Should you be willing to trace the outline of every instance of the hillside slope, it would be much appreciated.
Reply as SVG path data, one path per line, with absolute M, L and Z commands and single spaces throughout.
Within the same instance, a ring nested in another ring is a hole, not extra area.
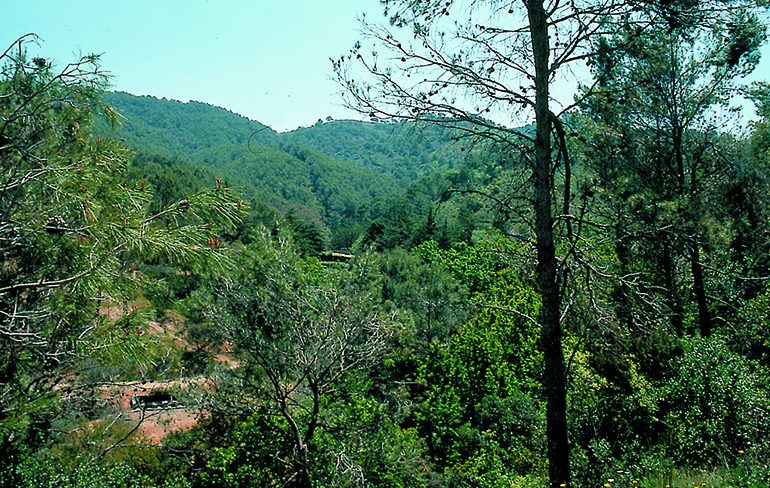
M 121 115 L 121 124 L 115 135 L 124 139 L 141 154 L 180 159 L 209 169 L 211 173 L 223 178 L 249 198 L 322 225 L 331 236 L 331 245 L 346 245 L 365 224 L 360 221 L 367 205 L 384 197 L 402 192 L 405 187 L 420 177 L 438 173 L 455 166 L 460 150 L 453 149 L 451 134 L 439 128 L 430 126 L 416 128 L 407 124 L 376 124 L 354 121 L 333 121 L 281 134 L 260 123 L 221 108 L 198 102 L 182 102 L 112 91 L 106 99 Z

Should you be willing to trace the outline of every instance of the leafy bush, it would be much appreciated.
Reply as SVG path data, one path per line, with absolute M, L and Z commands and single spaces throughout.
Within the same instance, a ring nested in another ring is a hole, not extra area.
M 97 463 L 82 463 L 73 467 L 65 466 L 58 462 L 41 456 L 27 458 L 11 471 L 0 472 L 0 486 L 19 488 L 153 488 L 157 487 L 168 488 L 188 488 L 192 486 L 183 476 L 170 476 L 160 484 L 148 476 L 141 473 L 130 464 L 126 463 L 111 466 Z
M 675 360 L 670 373 L 659 393 L 662 398 L 663 419 L 668 429 L 670 456 L 684 465 L 703 467 L 721 465 L 734 465 L 741 456 L 750 451 L 757 455 L 770 455 L 770 445 L 766 439 L 770 429 L 770 402 L 768 398 L 767 371 L 757 364 L 729 350 L 719 338 L 696 338 L 683 340 L 684 354 Z

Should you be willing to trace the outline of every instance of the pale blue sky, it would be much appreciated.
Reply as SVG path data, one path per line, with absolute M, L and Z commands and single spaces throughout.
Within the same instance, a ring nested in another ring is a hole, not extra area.
M 370 17 L 382 15 L 378 0 L 106 0 L 0 0 L 0 44 L 2 51 L 23 33 L 34 32 L 43 38 L 38 54 L 63 64 L 83 53 L 103 53 L 102 66 L 113 74 L 114 89 L 186 101 L 192 99 L 218 105 L 260 121 L 278 130 L 293 129 L 300 125 L 309 125 L 328 115 L 338 118 L 354 115 L 342 107 L 336 92 L 340 89 L 330 78 L 332 70 L 329 58 L 344 54 L 358 38 L 356 17 L 365 9 Z
M 82 53 L 103 53 L 103 67 L 112 73 L 114 89 L 186 101 L 193 99 L 221 106 L 259 121 L 281 131 L 309 125 L 329 115 L 338 118 L 355 117 L 353 113 L 342 107 L 337 86 L 331 79 L 330 59 L 346 52 L 360 36 L 356 19 L 364 11 L 368 18 L 380 20 L 382 10 L 378 0 L 10 0 L 0 0 L 0 49 L 4 49 L 20 35 L 30 32 L 38 33 L 44 41 L 34 53 L 64 64 Z M 770 79 L 770 49 L 765 45 L 765 59 L 754 75 L 754 79 Z

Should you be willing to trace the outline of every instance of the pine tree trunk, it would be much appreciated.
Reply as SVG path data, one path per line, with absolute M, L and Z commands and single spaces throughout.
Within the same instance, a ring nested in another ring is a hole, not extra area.
M 549 471 L 549 480 L 552 487 L 569 486 L 570 482 L 566 410 L 566 380 L 560 321 L 561 300 L 557 279 L 557 261 L 555 251 L 553 230 L 551 169 L 552 165 L 549 108 L 549 47 L 547 17 L 542 0 L 530 0 L 527 5 L 530 31 L 535 69 L 535 81 L 536 97 L 535 104 L 536 126 L 534 182 L 534 200 L 536 227 L 537 272 L 542 302 L 540 319 L 541 333 L 540 339 L 545 365 L 543 381 L 547 405 L 546 409 Z

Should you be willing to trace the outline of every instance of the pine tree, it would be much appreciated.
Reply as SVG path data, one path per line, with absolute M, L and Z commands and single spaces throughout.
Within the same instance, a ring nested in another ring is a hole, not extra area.
M 100 337 L 102 348 L 121 341 L 97 315 L 98 307 L 106 301 L 117 304 L 131 298 L 139 283 L 131 268 L 143 258 L 161 256 L 173 263 L 205 259 L 222 255 L 221 246 L 211 244 L 219 231 L 239 221 L 242 205 L 227 188 L 213 181 L 211 189 L 181 200 L 156 213 L 149 213 L 153 190 L 143 181 L 130 181 L 124 172 L 131 153 L 117 142 L 95 135 L 91 128 L 96 116 L 116 121 L 116 114 L 100 100 L 108 81 L 96 55 L 88 55 L 57 70 L 49 59 L 27 56 L 25 46 L 37 38 L 31 35 L 21 38 L 0 56 L 0 221 L 0 411 L 0 446 L 18 441 L 29 426 L 50 421 L 57 394 L 67 380 L 74 358 L 96 347 L 95 338 Z

